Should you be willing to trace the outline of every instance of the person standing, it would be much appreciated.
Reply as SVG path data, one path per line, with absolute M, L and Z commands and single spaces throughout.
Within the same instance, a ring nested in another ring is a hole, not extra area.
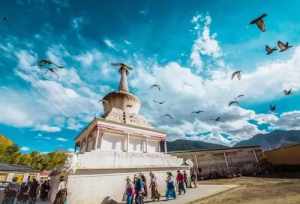
M 30 177 L 28 177 L 27 182 L 23 182 L 20 187 L 19 192 L 17 198 L 17 203 L 20 204 L 27 204 L 29 197 L 29 189 L 30 181 Z
M 47 180 L 41 185 L 40 198 L 43 202 L 44 201 L 48 200 L 48 194 L 50 190 L 50 187 L 49 180 Z
M 60 182 L 58 187 L 58 191 L 57 193 L 53 204 L 64 204 L 66 200 L 67 196 L 67 185 L 65 180 L 63 176 L 60 177 Z
M 15 176 L 12 181 L 8 185 L 5 189 L 4 200 L 3 199 L 2 204 L 13 204 L 15 203 L 15 199 L 17 194 L 19 190 L 19 186 L 17 182 L 17 178 Z
M 143 182 L 143 196 L 146 197 L 148 196 L 147 184 L 146 177 L 145 178 L 144 174 L 142 174 L 140 175 Z
M 142 204 L 144 203 L 143 199 L 144 189 L 144 185 L 140 174 L 137 178 L 136 176 L 135 187 L 134 186 L 135 194 L 135 204 Z
M 29 204 L 34 204 L 36 203 L 38 190 L 39 184 L 38 182 L 34 177 L 32 182 L 30 182 L 29 189 Z
M 191 174 L 191 185 L 192 187 L 192 183 L 196 189 L 197 185 L 197 179 L 196 175 L 194 171 L 192 171 Z
M 166 198 L 168 201 L 170 197 L 173 197 L 171 198 L 176 199 L 175 184 L 173 177 L 171 172 L 167 172 L 167 179 L 166 181 L 167 185 Z
M 159 202 L 160 198 L 160 195 L 157 188 L 158 187 L 157 184 L 157 180 L 155 176 L 151 171 L 150 173 L 150 184 L 149 188 L 151 189 L 151 197 L 152 201 L 158 200 Z
M 184 169 L 183 173 L 183 177 L 185 186 L 185 188 L 188 188 L 188 180 L 186 171 Z
M 178 187 L 178 192 L 180 196 L 183 190 L 184 194 L 186 193 L 184 185 L 184 177 L 182 173 L 181 173 L 179 169 L 177 172 L 176 180 Z
M 126 180 L 126 188 L 125 192 L 126 196 L 126 204 L 132 204 L 133 196 L 134 192 L 133 185 L 130 178 L 128 177 Z

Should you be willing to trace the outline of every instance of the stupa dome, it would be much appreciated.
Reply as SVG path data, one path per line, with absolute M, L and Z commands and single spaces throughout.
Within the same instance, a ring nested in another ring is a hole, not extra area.
M 104 110 L 104 113 L 105 115 L 110 112 L 113 108 L 117 108 L 122 110 L 128 113 L 131 113 L 138 114 L 141 104 L 139 99 L 131 93 L 127 92 L 120 90 L 122 91 L 116 91 L 108 93 L 103 99 L 102 102 Z
M 102 100 L 102 102 L 104 110 L 104 116 L 108 114 L 114 109 L 120 110 L 121 111 L 125 113 L 134 114 L 138 114 L 141 104 L 139 99 L 134 95 L 129 92 L 127 79 L 127 75 L 128 75 L 131 68 L 126 65 L 122 63 L 117 63 L 116 66 L 120 66 L 119 70 L 120 76 L 121 74 L 119 85 L 119 90 L 108 93 Z

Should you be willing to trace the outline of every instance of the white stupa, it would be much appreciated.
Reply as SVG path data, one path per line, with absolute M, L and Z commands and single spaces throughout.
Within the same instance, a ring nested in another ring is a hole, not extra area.
M 165 173 L 168 171 L 175 171 L 178 169 L 189 169 L 185 166 L 182 166 L 183 160 L 167 154 L 166 141 L 166 134 L 153 128 L 139 113 L 141 105 L 140 100 L 134 95 L 129 92 L 127 78 L 129 71 L 128 67 L 124 64 L 120 64 L 119 71 L 121 75 L 119 90 L 109 93 L 101 100 L 104 108 L 104 113 L 102 118 L 96 118 L 76 137 L 75 141 L 77 152 L 74 157 L 72 167 L 74 173 L 68 177 L 68 203 L 89 204 L 99 204 L 108 196 L 115 200 L 120 201 L 123 195 L 125 179 L 141 172 L 148 176 L 150 171 L 154 172 L 157 176 L 159 181 L 161 190 L 164 191 L 164 185 Z

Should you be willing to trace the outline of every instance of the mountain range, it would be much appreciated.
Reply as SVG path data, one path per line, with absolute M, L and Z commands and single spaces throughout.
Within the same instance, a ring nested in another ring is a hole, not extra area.
M 300 143 L 300 130 L 292 130 L 286 131 L 280 130 L 276 130 L 274 131 L 269 133 L 263 134 L 258 134 L 247 140 L 244 140 L 234 145 L 234 147 L 245 146 L 259 145 L 260 146 L 265 150 L 276 148 L 283 146 Z M 213 149 L 224 148 L 228 147 L 228 146 L 200 141 L 194 141 L 190 140 L 178 139 L 180 140 L 170 141 L 167 143 L 168 151 L 174 151 L 200 149 Z

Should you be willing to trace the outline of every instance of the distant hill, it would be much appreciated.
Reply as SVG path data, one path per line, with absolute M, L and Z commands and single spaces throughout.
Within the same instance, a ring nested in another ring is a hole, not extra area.
M 288 131 L 276 130 L 275 131 L 265 134 L 258 134 L 251 138 L 247 140 L 242 141 L 236 144 L 235 146 L 255 145 L 259 145 L 264 149 L 271 149 L 276 148 L 282 146 L 300 143 L 300 130 L 292 130 Z
M 167 143 L 167 147 L 168 151 L 176 151 L 185 150 L 202 149 L 211 149 L 222 148 L 226 148 L 226 146 L 220 145 L 218 144 L 208 143 L 200 141 L 186 140 L 181 139 L 173 141 L 168 141 Z

